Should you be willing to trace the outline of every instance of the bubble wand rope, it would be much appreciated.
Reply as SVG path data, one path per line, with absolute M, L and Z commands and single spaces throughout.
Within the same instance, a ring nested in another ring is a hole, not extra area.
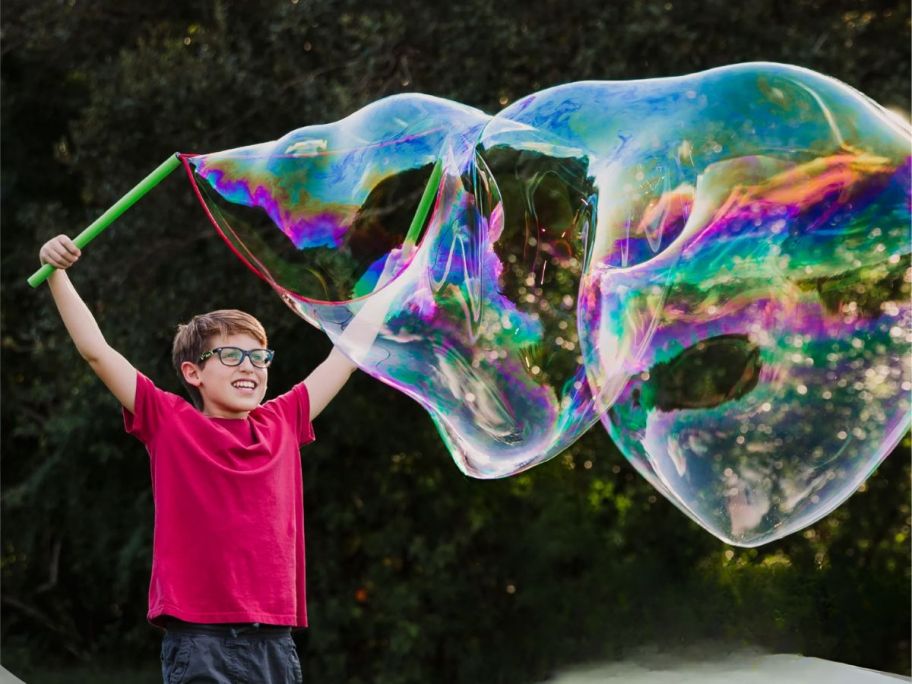
M 180 153 L 175 153 L 153 171 L 72 240 L 79 249 L 83 248 L 109 226 L 136 202 L 158 184 L 175 169 L 180 165 Z M 28 283 L 31 287 L 35 288 L 45 281 L 55 269 L 52 265 L 45 264 L 28 279 Z

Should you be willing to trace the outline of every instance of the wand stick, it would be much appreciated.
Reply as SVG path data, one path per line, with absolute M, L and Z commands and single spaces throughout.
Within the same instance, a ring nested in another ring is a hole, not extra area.
M 442 174 L 442 163 L 439 158 L 433 167 L 431 175 L 420 199 L 418 207 L 406 235 L 403 245 L 403 249 L 409 251 L 416 246 L 417 241 L 433 202 L 437 194 L 439 181 Z
M 72 240 L 79 249 L 82 249 L 103 231 L 130 207 L 159 183 L 175 169 L 180 165 L 180 155 L 175 153 L 135 186 L 96 220 Z M 45 264 L 28 279 L 28 284 L 33 288 L 37 287 L 46 280 L 55 269 L 52 265 Z

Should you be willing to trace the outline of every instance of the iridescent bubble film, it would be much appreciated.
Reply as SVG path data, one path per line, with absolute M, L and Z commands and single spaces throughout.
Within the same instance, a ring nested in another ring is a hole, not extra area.
M 908 126 L 847 85 L 805 69 L 775 64 L 744 64 L 682 77 L 639 81 L 571 83 L 524 97 L 494 116 L 463 105 L 423 95 L 398 95 L 375 103 L 338 122 L 296 130 L 277 141 L 184 159 L 209 213 L 228 244 L 304 318 L 321 329 L 368 373 L 408 394 L 427 408 L 461 471 L 476 478 L 506 477 L 554 457 L 599 420 L 635 468 L 686 514 L 724 541 L 749 547 L 771 541 L 816 521 L 848 497 L 910 428 L 910 134 Z

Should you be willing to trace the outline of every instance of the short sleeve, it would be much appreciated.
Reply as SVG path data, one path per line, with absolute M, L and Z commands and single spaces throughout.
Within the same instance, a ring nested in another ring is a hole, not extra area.
M 287 392 L 266 403 L 263 408 L 276 411 L 286 423 L 290 425 L 300 445 L 304 445 L 314 441 L 315 436 L 310 418 L 310 411 L 309 396 L 305 382 L 301 381 Z
M 137 374 L 136 391 L 133 414 L 124 408 L 123 411 L 125 431 L 147 444 L 152 440 L 162 420 L 162 416 L 167 414 L 168 394 L 156 387 L 148 377 L 138 372 Z

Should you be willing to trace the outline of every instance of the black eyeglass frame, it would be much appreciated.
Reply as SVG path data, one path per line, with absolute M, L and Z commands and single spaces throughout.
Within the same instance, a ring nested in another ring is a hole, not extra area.
M 230 367 L 234 367 L 242 365 L 245 358 L 249 358 L 254 367 L 265 369 L 270 366 L 274 358 L 275 352 L 269 349 L 261 348 L 246 350 L 233 346 L 226 346 L 214 348 L 202 354 L 198 359 L 198 363 L 201 364 L 213 356 L 217 356 L 220 362 L 224 365 Z M 240 360 L 235 364 L 226 363 L 222 356 L 222 350 L 233 350 L 241 353 Z M 267 356 L 265 365 L 261 365 L 254 361 L 252 354 L 256 352 L 266 352 Z

